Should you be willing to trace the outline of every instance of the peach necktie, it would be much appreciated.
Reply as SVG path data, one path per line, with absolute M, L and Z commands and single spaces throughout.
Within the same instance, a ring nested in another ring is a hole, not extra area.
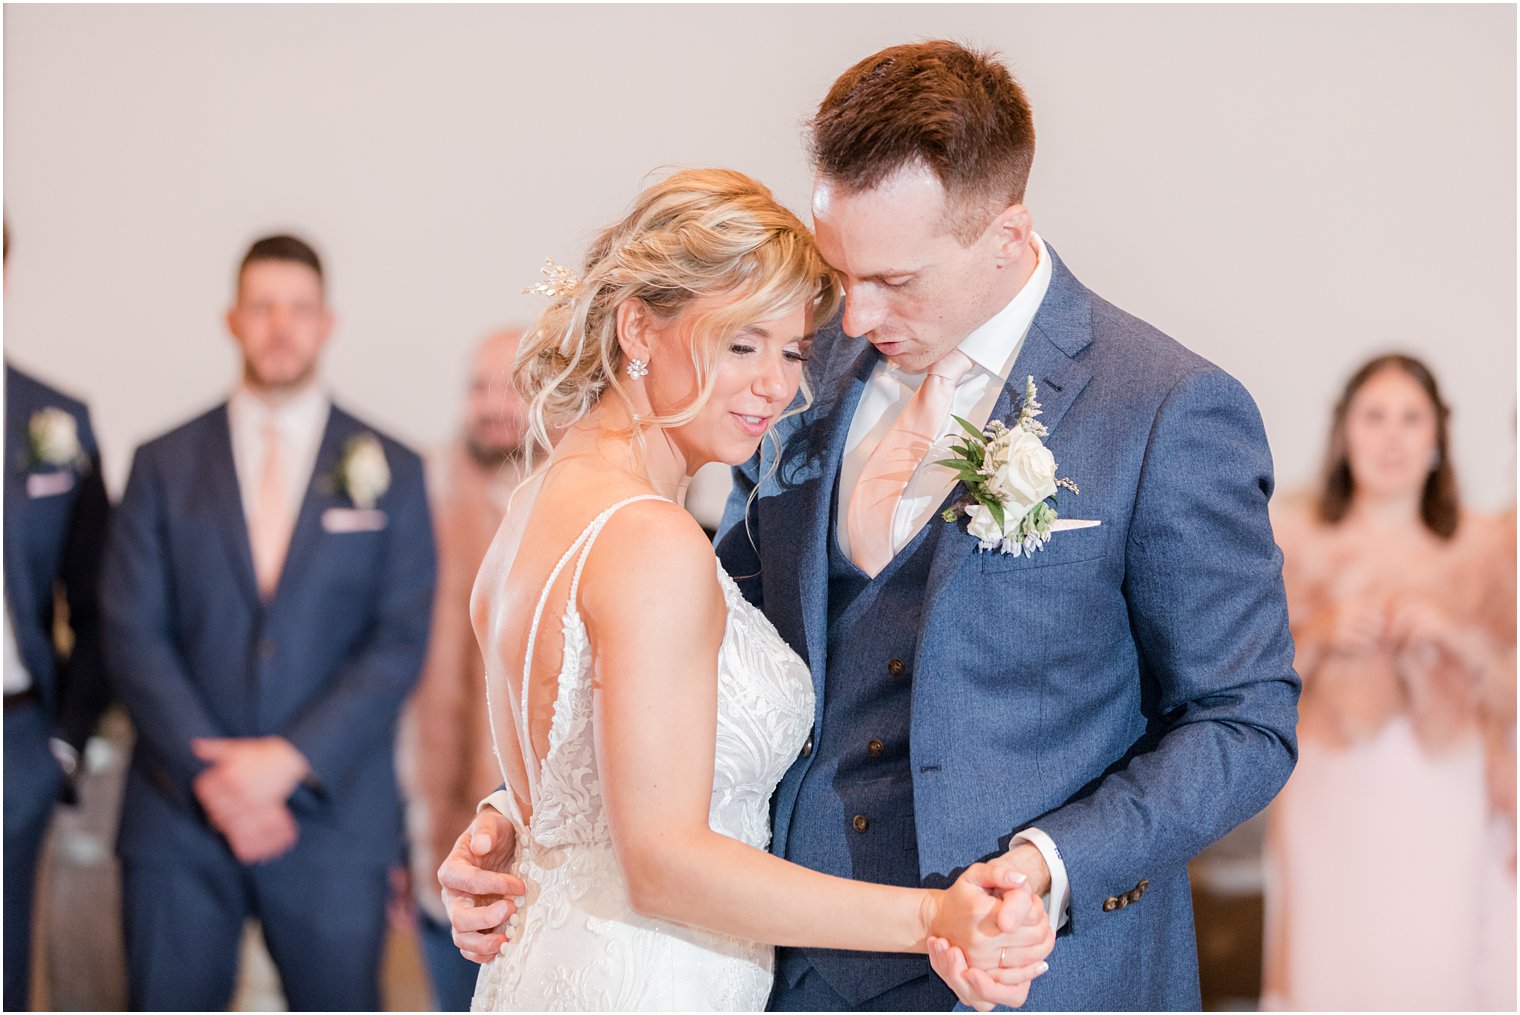
M 930 367 L 919 388 L 903 410 L 895 424 L 867 460 L 852 495 L 847 521 L 852 561 L 873 579 L 893 558 L 893 525 L 896 509 L 909 482 L 948 418 L 957 384 L 970 370 L 974 362 L 956 348 Z
M 279 430 L 274 420 L 265 423 L 263 432 L 265 452 L 252 527 L 250 535 L 256 576 L 261 595 L 266 599 L 272 596 L 276 588 L 288 547 L 290 524 L 285 487 L 284 451 Z

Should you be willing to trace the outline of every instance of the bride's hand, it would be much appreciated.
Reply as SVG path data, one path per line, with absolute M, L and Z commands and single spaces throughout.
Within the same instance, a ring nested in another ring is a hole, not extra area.
M 502 930 L 512 917 L 525 890 L 524 882 L 507 872 L 516 851 L 515 829 L 505 816 L 488 807 L 479 812 L 469 827 L 459 838 L 438 871 L 443 900 L 453 931 L 453 941 L 465 958 L 478 963 L 485 963 L 496 957 L 508 937 Z
M 1041 901 L 1030 893 L 1025 876 L 1004 864 L 977 864 L 967 869 L 951 888 L 935 895 L 935 911 L 929 922 L 928 952 L 934 969 L 958 995 L 962 1002 L 984 1012 L 996 1004 L 1017 1008 L 1026 1001 L 1030 982 L 1048 969 L 1044 961 L 1054 947 L 1054 934 Z

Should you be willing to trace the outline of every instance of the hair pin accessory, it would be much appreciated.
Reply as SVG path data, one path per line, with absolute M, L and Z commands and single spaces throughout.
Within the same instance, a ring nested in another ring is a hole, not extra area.
M 540 295 L 550 299 L 566 298 L 575 292 L 581 283 L 569 269 L 556 264 L 551 257 L 546 257 L 541 272 L 547 279 L 522 289 L 523 294 Z

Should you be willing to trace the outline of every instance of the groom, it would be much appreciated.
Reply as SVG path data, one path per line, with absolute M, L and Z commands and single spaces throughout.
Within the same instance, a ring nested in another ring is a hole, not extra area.
M 822 253 L 843 274 L 848 305 L 837 329 L 819 336 L 815 349 L 817 404 L 785 426 L 779 471 L 764 455 L 738 472 L 718 551 L 731 575 L 754 575 L 745 592 L 810 661 L 819 694 L 812 741 L 777 789 L 774 849 L 794 861 L 840 875 L 911 885 L 998 855 L 1030 876 L 1060 930 L 1048 972 L 1030 987 L 1028 1007 L 1050 1009 L 1180 1009 L 1200 1006 L 1186 863 L 1205 846 L 1268 803 L 1293 767 L 1297 688 L 1277 551 L 1268 523 L 1271 461 L 1255 404 L 1233 378 L 1086 289 L 1033 230 L 1023 198 L 1035 144 L 1027 99 L 1002 64 L 946 41 L 890 48 L 864 60 L 837 81 L 812 121 L 815 226 Z M 1082 492 L 1060 492 L 1060 514 L 1100 524 L 1054 532 L 1047 547 L 1031 554 L 985 553 L 963 519 L 947 523 L 940 513 L 966 493 L 929 441 L 959 432 L 951 416 L 1016 423 L 1028 378 L 1033 378 L 1049 451 Z M 772 1004 L 776 1009 L 949 1008 L 955 999 L 919 957 L 782 949 Z
M 813 211 L 820 248 L 845 279 L 846 312 L 814 345 L 813 407 L 777 425 L 785 453 L 775 462 L 769 444 L 737 476 L 718 546 L 725 566 L 786 639 L 809 660 L 818 694 L 812 737 L 776 792 L 773 850 L 825 873 L 895 884 L 933 883 L 984 857 L 1011 864 L 1029 876 L 1060 930 L 1048 970 L 1029 990 L 1030 1009 L 1186 1009 L 1200 1006 L 1187 862 L 1205 846 L 1266 805 L 1286 779 L 1294 761 L 1297 692 L 1278 555 L 1267 518 L 1272 462 L 1251 397 L 1221 370 L 1087 290 L 1033 230 L 1023 197 L 1035 145 L 1030 108 L 1003 65 L 947 41 L 893 47 L 864 60 L 837 81 L 812 121 Z M 954 420 L 1015 422 L 1025 404 L 1026 378 L 1033 378 L 1048 450 L 1081 492 L 1060 492 L 1060 515 L 1094 524 L 1058 531 L 1034 554 L 983 551 L 963 518 L 947 523 L 940 514 L 967 492 L 939 462 Z M 920 957 L 782 948 L 771 1006 L 780 1010 L 949 1009 L 957 998 Z M 1016 1004 L 1017 995 L 989 985 L 981 1000 Z

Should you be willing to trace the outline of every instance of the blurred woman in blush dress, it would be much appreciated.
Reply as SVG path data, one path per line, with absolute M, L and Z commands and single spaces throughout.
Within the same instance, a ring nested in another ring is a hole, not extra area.
M 1498 522 L 1463 512 L 1448 451 L 1447 410 L 1430 370 L 1414 358 L 1390 354 L 1370 361 L 1350 378 L 1335 411 L 1322 487 L 1314 502 L 1284 505 L 1273 522 L 1285 556 L 1284 574 L 1304 691 L 1300 707 L 1300 762 L 1270 814 L 1263 1009 L 1475 1009 L 1492 1001 L 1492 985 L 1509 982 L 1508 1005 L 1514 1004 L 1514 933 L 1511 921 L 1506 944 L 1490 911 L 1514 908 L 1514 882 L 1496 841 L 1488 756 L 1503 745 L 1492 731 L 1514 721 L 1514 542 Z M 1411 923 L 1438 913 L 1444 934 L 1410 939 Z

